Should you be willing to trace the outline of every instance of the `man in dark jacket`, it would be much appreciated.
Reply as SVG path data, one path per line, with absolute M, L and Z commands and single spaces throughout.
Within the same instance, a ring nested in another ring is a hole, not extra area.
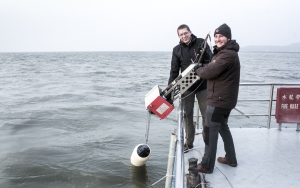
M 187 25 L 183 24 L 178 27 L 177 32 L 178 36 L 180 40 L 179 44 L 173 48 L 170 75 L 168 85 L 174 80 L 178 77 L 179 73 L 184 71 L 191 63 L 199 58 L 202 49 L 200 47 L 204 40 L 193 35 L 190 29 Z M 204 126 L 206 107 L 205 99 L 206 97 L 206 80 L 200 79 L 184 93 L 183 98 L 185 114 L 184 118 L 185 122 L 186 140 L 184 151 L 186 152 L 193 147 L 194 138 L 195 134 L 195 128 L 193 120 L 193 111 L 196 95 L 200 109 L 202 117 L 202 126 Z M 208 64 L 211 58 L 212 53 L 208 45 L 204 50 L 204 54 L 201 63 Z
M 231 30 L 229 26 L 224 23 L 215 30 L 214 37 L 215 44 L 214 49 L 214 54 L 210 63 L 199 68 L 195 68 L 195 72 L 202 78 L 207 79 L 207 108 L 206 119 L 207 123 L 205 126 L 204 131 L 208 136 L 205 137 L 205 153 L 201 161 L 198 165 L 199 172 L 206 173 L 213 173 L 217 148 L 218 134 L 219 132 L 224 142 L 224 148 L 226 153 L 225 157 L 218 157 L 218 162 L 234 167 L 237 167 L 237 160 L 232 136 L 228 126 L 228 120 L 231 110 L 236 106 L 237 102 L 240 77 L 240 63 L 238 54 L 239 46 L 235 40 L 231 40 Z

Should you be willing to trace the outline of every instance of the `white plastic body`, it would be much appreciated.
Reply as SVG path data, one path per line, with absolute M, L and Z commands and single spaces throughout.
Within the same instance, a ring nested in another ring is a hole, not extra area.
M 144 144 L 140 144 L 136 146 L 133 151 L 131 157 L 131 164 L 135 166 L 141 166 L 145 165 L 145 164 L 149 158 L 151 154 L 151 150 L 149 146 L 147 145 L 149 147 L 150 151 L 149 155 L 147 157 L 143 157 L 145 158 L 139 156 L 137 152 L 137 148 L 141 145 L 146 145 Z
M 151 111 L 160 118 L 163 119 L 167 117 L 173 110 L 174 108 L 174 106 L 172 105 L 162 97 L 160 95 L 161 90 L 157 84 L 156 86 L 147 93 L 145 97 L 145 105 L 146 109 Z
M 184 70 L 181 74 L 182 77 L 176 84 L 180 86 L 180 94 L 183 95 L 187 89 L 189 89 L 196 81 L 200 79 L 200 78 L 193 70 L 196 64 L 194 63 L 192 64 Z

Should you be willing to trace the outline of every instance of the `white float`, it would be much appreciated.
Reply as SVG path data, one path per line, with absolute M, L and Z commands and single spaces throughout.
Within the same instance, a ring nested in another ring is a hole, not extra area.
M 135 166 L 142 166 L 146 163 L 150 156 L 151 151 L 149 146 L 146 144 L 140 144 L 136 146 L 133 151 L 131 157 L 131 164 Z

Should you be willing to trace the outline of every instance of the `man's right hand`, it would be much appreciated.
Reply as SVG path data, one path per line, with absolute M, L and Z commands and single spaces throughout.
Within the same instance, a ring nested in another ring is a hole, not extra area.
M 166 97 L 166 101 L 172 105 L 173 105 L 173 101 L 171 97 L 171 93 L 169 93 Z
M 150 110 L 147 111 L 151 114 L 154 115 L 156 114 L 154 113 Z

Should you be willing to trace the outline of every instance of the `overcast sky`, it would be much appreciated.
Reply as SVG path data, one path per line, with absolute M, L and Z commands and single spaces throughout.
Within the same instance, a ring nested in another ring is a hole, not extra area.
M 300 42 L 300 0 L 0 0 L 0 52 L 28 52 L 51 51 L 170 51 L 179 41 L 176 30 L 179 25 L 183 23 L 189 25 L 193 33 L 198 37 L 204 38 L 209 31 L 213 37 L 213 32 L 220 24 L 227 23 L 232 29 L 232 38 L 237 40 L 241 47 L 252 45 L 288 45 L 293 43 Z

